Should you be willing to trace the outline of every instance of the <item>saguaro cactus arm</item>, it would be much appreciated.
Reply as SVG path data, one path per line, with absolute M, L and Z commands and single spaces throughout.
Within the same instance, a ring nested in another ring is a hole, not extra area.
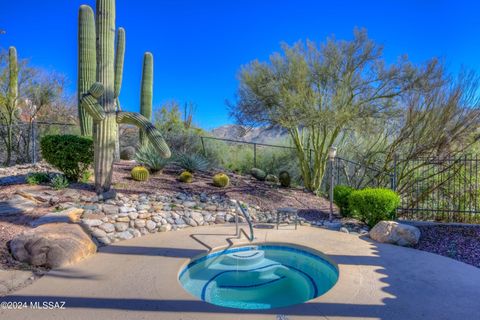
M 86 5 L 82 5 L 79 10 L 78 25 L 78 106 L 78 110 L 81 132 L 82 135 L 92 135 L 92 120 L 88 113 L 83 108 L 82 103 L 82 99 L 96 80 L 97 65 L 96 56 L 96 35 L 94 14 L 92 8 Z
M 171 152 L 162 135 L 158 129 L 146 118 L 142 115 L 137 113 L 131 112 L 117 112 L 117 123 L 124 123 L 134 125 L 143 131 L 149 140 L 152 145 L 162 157 L 167 158 L 171 157 Z
M 140 114 L 144 116 L 146 119 L 150 120 L 152 115 L 153 91 L 153 56 L 149 51 L 144 54 L 141 87 L 140 110 Z M 140 130 L 140 143 L 145 144 L 147 139 L 145 137 L 145 132 L 142 130 Z
M 105 119 L 106 115 L 102 107 L 98 102 L 98 99 L 102 96 L 104 92 L 104 88 L 102 84 L 98 83 L 94 83 L 90 89 L 88 93 L 81 98 L 81 105 L 85 110 L 92 118 L 94 122 L 98 123 Z
M 16 48 L 12 46 L 9 49 L 9 79 L 8 96 L 9 104 L 14 108 L 15 108 L 18 96 L 18 61 Z
M 115 68 L 114 91 L 114 98 L 118 100 L 120 94 L 123 76 L 124 56 L 125 52 L 125 48 L 126 38 L 125 31 L 123 28 L 119 28 L 117 34 L 116 54 L 115 59 Z

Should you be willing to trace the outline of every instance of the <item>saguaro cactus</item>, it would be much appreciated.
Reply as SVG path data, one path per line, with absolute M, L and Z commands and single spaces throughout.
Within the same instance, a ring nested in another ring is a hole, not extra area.
M 95 22 L 93 10 L 89 6 L 83 5 L 79 8 L 78 29 L 78 110 L 81 134 L 85 136 L 91 136 L 92 134 L 93 123 L 91 117 L 84 109 L 81 102 L 82 98 L 88 91 L 91 86 L 96 80 L 97 65 L 96 60 L 96 42 Z
M 6 122 L 6 155 L 5 164 L 8 165 L 10 164 L 13 146 L 13 134 L 12 127 L 15 121 L 15 113 L 17 108 L 18 92 L 18 63 L 16 47 L 10 47 L 8 52 L 9 58 L 9 71 L 8 88 L 7 93 L 5 99 L 5 105 L 3 117 L 5 118 Z
M 140 112 L 147 120 L 151 120 L 152 113 L 153 91 L 153 56 L 149 51 L 144 54 L 141 87 Z M 140 143 L 143 145 L 147 143 L 147 139 L 145 133 L 140 129 Z
M 89 114 L 93 121 L 95 187 L 98 193 L 110 190 L 116 142 L 118 138 L 118 124 L 125 123 L 136 125 L 143 131 L 161 157 L 170 157 L 170 151 L 161 134 L 145 117 L 140 114 L 120 111 L 118 107 L 118 96 L 121 86 L 123 63 L 123 54 L 125 46 L 125 32 L 120 28 L 117 43 L 117 56 L 115 60 L 115 0 L 96 0 L 96 7 L 96 74 L 96 82 L 91 85 L 87 93 L 81 95 L 81 107 Z M 93 16 L 88 18 L 93 20 Z M 92 37 L 87 37 L 91 41 Z M 84 68 L 79 65 L 79 69 Z

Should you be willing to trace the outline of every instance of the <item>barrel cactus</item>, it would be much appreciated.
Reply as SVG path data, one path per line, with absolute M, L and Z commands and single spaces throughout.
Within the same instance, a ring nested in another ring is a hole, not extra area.
M 138 126 L 161 157 L 168 158 L 171 154 L 168 146 L 160 133 L 147 118 L 140 114 L 121 111 L 118 99 L 121 87 L 123 67 L 123 56 L 125 49 L 125 31 L 119 28 L 117 39 L 117 54 L 115 54 L 115 0 L 96 0 L 96 17 L 94 17 L 92 8 L 84 5 L 80 6 L 79 23 L 79 55 L 79 84 L 78 91 L 80 110 L 80 118 L 85 117 L 81 122 L 88 123 L 87 114 L 92 120 L 93 125 L 95 188 L 98 194 L 110 190 L 112 180 L 113 167 L 118 139 L 118 124 L 129 124 Z M 84 129 L 89 129 L 87 124 Z
M 227 187 L 229 184 L 229 178 L 226 174 L 222 173 L 218 173 L 213 176 L 213 182 L 214 186 L 218 187 L 223 188 Z
M 131 176 L 134 180 L 139 181 L 147 181 L 149 178 L 149 172 L 147 168 L 142 166 L 135 166 L 131 171 Z
M 290 187 L 291 183 L 291 179 L 290 174 L 286 171 L 281 171 L 279 175 L 279 180 L 282 187 L 286 187 L 286 188 Z
M 191 183 L 193 180 L 193 174 L 187 171 L 183 171 L 179 176 L 179 181 L 186 183 Z
M 258 168 L 252 168 L 250 172 L 253 177 L 260 181 L 264 181 L 266 178 L 267 174 L 262 170 Z

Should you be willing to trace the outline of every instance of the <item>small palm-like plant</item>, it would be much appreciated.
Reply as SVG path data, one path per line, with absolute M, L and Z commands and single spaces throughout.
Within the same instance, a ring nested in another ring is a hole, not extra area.
M 174 163 L 182 168 L 187 171 L 192 173 L 202 171 L 206 171 L 210 168 L 210 163 L 207 159 L 202 156 L 198 154 L 192 154 L 182 153 L 176 155 Z
M 169 163 L 170 159 L 160 157 L 157 152 L 155 148 L 153 148 L 150 144 L 146 144 L 141 146 L 139 150 L 136 153 L 134 159 L 140 164 L 144 166 L 149 168 L 152 173 L 157 172 L 163 170 L 165 166 Z

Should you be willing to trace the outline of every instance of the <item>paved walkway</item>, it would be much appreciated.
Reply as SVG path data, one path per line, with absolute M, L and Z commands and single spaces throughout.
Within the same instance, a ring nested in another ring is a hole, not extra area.
M 65 310 L 0 310 L 0 319 L 129 319 L 230 319 L 394 319 L 458 319 L 465 320 L 478 318 L 480 314 L 480 269 L 440 256 L 407 248 L 378 244 L 357 236 L 309 227 L 301 227 L 297 230 L 256 230 L 257 242 L 286 242 L 312 247 L 325 253 L 338 264 L 340 275 L 338 283 L 326 294 L 306 303 L 290 307 L 261 311 L 236 310 L 214 306 L 201 301 L 185 292 L 177 281 L 179 269 L 192 257 L 205 252 L 205 246 L 216 247 L 226 245 L 225 239 L 234 233 L 234 227 L 218 226 L 193 228 L 181 231 L 156 234 L 123 242 L 102 248 L 99 254 L 72 267 L 53 271 L 30 286 L 0 300 L 31 302 L 36 301 L 65 302 Z

